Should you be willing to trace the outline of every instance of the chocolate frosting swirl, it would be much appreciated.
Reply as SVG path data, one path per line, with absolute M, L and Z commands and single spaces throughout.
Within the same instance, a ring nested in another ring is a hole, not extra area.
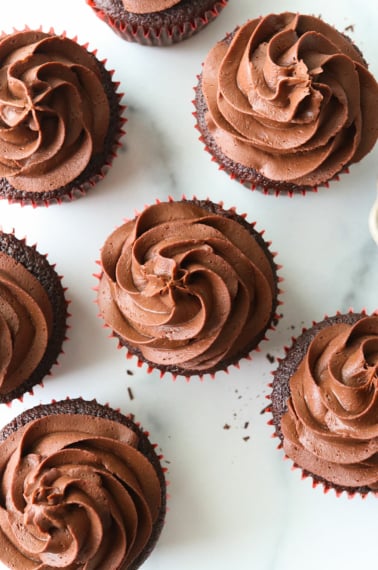
M 146 457 L 137 449 L 139 436 L 130 428 L 110 419 L 81 414 L 58 414 L 39 418 L 20 428 L 0 444 L 1 499 L 0 503 L 1 559 L 11 567 L 32 569 L 75 568 L 105 568 L 109 570 L 127 570 L 148 542 L 161 505 L 160 481 L 154 468 Z
M 51 332 L 53 321 L 53 313 L 50 301 L 47 294 L 37 278 L 32 275 L 25 267 L 6 254 L 0 252 L 0 394 L 8 394 L 25 382 L 37 367 L 45 353 Z
M 289 457 L 301 467 L 333 483 L 348 487 L 358 487 L 365 486 L 378 490 L 378 316 L 364 317 L 353 325 L 337 324 L 324 329 L 315 336 L 308 349 L 307 354 L 290 380 L 290 397 L 288 401 L 288 410 L 281 420 L 284 450 Z
M 270 322 L 275 305 L 276 285 L 272 262 L 266 249 L 244 225 L 231 216 L 223 215 L 192 202 L 181 201 L 158 204 L 147 208 L 136 220 L 125 223 L 109 237 L 102 248 L 101 259 L 103 271 L 99 286 L 98 301 L 101 314 L 106 322 L 126 345 L 136 348 L 146 360 L 159 367 L 178 367 L 178 373 L 208 371 L 239 358 L 259 342 Z
M 75 42 L 65 37 L 38 31 L 24 31 L 5 36 L 0 43 L 0 176 L 5 177 L 15 189 L 39 193 L 57 189 L 71 182 L 86 168 L 92 156 L 100 152 L 109 127 L 109 103 L 101 81 L 99 68 L 95 57 Z
M 177 4 L 179 4 L 180 0 L 122 0 L 125 10 L 137 14 L 144 14 L 157 12 L 168 9 Z
M 226 39 L 212 49 L 205 61 L 202 76 L 202 88 L 208 109 L 206 120 L 209 132 L 225 155 L 232 160 L 257 171 L 271 181 L 286 181 L 297 185 L 316 186 L 331 178 L 347 165 L 358 161 L 372 149 L 378 137 L 378 116 L 376 112 L 378 97 L 378 86 L 360 53 L 346 37 L 316 17 L 286 13 L 251 20 L 237 30 L 230 42 Z

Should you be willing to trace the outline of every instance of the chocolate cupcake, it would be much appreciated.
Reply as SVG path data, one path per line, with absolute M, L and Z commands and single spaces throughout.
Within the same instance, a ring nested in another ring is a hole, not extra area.
M 277 266 L 268 244 L 254 226 L 233 210 L 226 210 L 210 201 L 183 200 L 156 204 L 148 207 L 132 221 L 127 222 L 117 229 L 107 238 L 101 252 L 101 270 L 97 299 L 101 317 L 112 330 L 122 346 L 152 368 L 189 378 L 194 375 L 213 374 L 237 363 L 259 345 L 278 317 L 276 313 L 278 288 Z
M 150 46 L 167 46 L 189 38 L 204 28 L 218 16 L 221 11 L 227 4 L 228 0 L 105 0 L 86 0 L 87 4 L 94 10 L 98 17 L 109 25 L 113 31 L 126 40 Z
M 75 399 L 37 406 L 22 413 L 3 429 L 0 435 L 0 560 L 11 568 L 105 568 L 109 570 L 134 570 L 142 564 L 152 551 L 159 537 L 164 521 L 166 506 L 166 487 L 163 469 L 146 433 L 129 417 L 94 401 Z
M 2 36 L 0 40 L 0 69 L 3 87 L 0 108 L 1 125 L 0 134 L 0 197 L 24 204 L 40 205 L 72 199 L 81 195 L 103 178 L 115 155 L 124 121 L 121 117 L 124 107 L 120 105 L 120 95 L 116 93 L 117 85 L 112 80 L 112 75 L 96 57 L 84 47 L 63 35 L 28 29 Z
M 316 17 L 291 13 L 272 14 L 249 21 L 215 45 L 206 58 L 196 89 L 195 102 L 197 127 L 201 134 L 200 139 L 221 169 L 249 188 L 277 194 L 305 193 L 316 190 L 361 159 L 373 148 L 378 136 L 378 117 L 376 111 L 378 96 L 378 85 L 359 50 L 346 36 Z
M 357 313 L 350 312 L 326 318 L 301 334 L 294 342 L 274 373 L 271 398 L 272 423 L 285 453 L 304 474 L 313 478 L 314 484 L 321 483 L 326 491 L 333 487 L 338 494 L 344 491 L 351 495 L 358 493 L 365 495 L 371 492 L 378 493 L 378 312 L 368 317 L 365 312 Z
M 67 304 L 60 277 L 44 255 L 40 254 L 35 247 L 28 246 L 23 240 L 19 240 L 12 234 L 8 234 L 0 231 L 0 380 L 0 403 L 10 402 L 14 398 L 20 397 L 38 383 L 48 374 L 55 363 L 62 349 L 62 344 L 66 336 Z

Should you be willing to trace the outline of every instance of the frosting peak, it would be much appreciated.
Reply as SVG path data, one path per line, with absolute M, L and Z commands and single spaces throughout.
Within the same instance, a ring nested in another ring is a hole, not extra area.
M 216 45 L 205 60 L 202 76 L 202 88 L 208 110 L 206 118 L 208 130 L 223 153 L 232 160 L 256 171 L 272 181 L 286 181 L 294 184 L 314 186 L 331 178 L 346 165 L 358 161 L 373 148 L 378 136 L 378 119 L 375 110 L 378 98 L 378 85 L 370 73 L 360 53 L 346 37 L 318 18 L 291 13 L 282 13 L 251 20 L 237 30 L 230 41 L 224 40 Z

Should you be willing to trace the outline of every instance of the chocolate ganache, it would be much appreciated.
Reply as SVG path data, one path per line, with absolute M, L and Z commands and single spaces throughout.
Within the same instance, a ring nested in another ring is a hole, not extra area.
M 281 423 L 284 450 L 289 457 L 302 468 L 331 482 L 346 487 L 368 487 L 378 491 L 378 315 L 363 318 L 354 324 L 336 324 L 322 329 L 313 339 L 303 360 L 290 380 L 290 394 L 287 411 L 282 418 Z
M 109 103 L 101 79 L 98 64 L 94 56 L 76 42 L 65 37 L 38 31 L 27 30 L 2 37 L 0 41 L 0 176 L 6 178 L 15 189 L 36 193 L 43 193 L 65 186 L 82 173 L 94 155 L 101 151 L 109 126 Z
M 348 38 L 318 18 L 294 13 L 282 13 L 251 20 L 236 30 L 232 36 L 220 42 L 211 50 L 204 63 L 201 84 L 207 107 L 206 122 L 209 133 L 222 153 L 234 162 L 256 171 L 268 180 L 289 182 L 299 186 L 315 186 L 325 182 L 341 171 L 345 166 L 358 161 L 372 149 L 378 137 L 378 86 L 359 51 Z
M 0 444 L 0 559 L 11 568 L 24 569 L 52 569 L 56 568 L 79 569 L 125 570 L 139 566 L 134 564 L 148 543 L 161 506 L 161 483 L 155 469 L 145 455 L 138 450 L 139 434 L 127 426 L 107 418 L 86 414 L 54 413 L 28 422 L 12 432 Z
M 274 314 L 276 299 L 276 283 L 275 268 L 265 243 L 257 232 L 250 231 L 252 226 L 232 214 L 228 216 L 219 208 L 203 207 L 196 202 L 183 201 L 157 204 L 149 207 L 135 219 L 119 227 L 106 241 L 102 249 L 101 258 L 103 272 L 99 282 L 98 303 L 102 317 L 126 346 L 136 349 L 145 360 L 158 367 L 171 369 L 180 374 L 205 372 L 225 367 L 253 349 L 264 335 Z

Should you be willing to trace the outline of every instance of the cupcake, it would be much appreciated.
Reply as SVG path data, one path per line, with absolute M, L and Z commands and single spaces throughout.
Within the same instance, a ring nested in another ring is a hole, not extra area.
M 2 94 L 0 102 L 0 197 L 23 204 L 46 205 L 79 196 L 85 192 L 102 178 L 112 161 L 122 133 L 121 126 L 124 121 L 121 117 L 123 109 L 111 74 L 97 58 L 84 47 L 64 35 L 26 29 L 2 36 L 0 40 L 0 71 L 2 78 Z
M 11 568 L 86 568 L 114 570 L 134 570 L 142 564 L 155 546 L 162 528 L 165 514 L 166 489 L 163 470 L 154 449 L 147 436 L 131 418 L 97 402 L 78 399 L 37 406 L 22 413 L 2 430 L 0 438 L 0 495 L 0 560 Z
M 338 494 L 344 491 L 351 495 L 358 493 L 365 495 L 370 492 L 378 493 L 378 313 L 369 316 L 364 312 L 358 314 L 351 312 L 327 318 L 306 330 L 295 340 L 275 372 L 271 397 L 271 409 L 275 433 L 281 440 L 284 452 L 304 474 L 313 478 L 314 484 L 322 483 L 326 491 L 332 487 Z
M 97 298 L 100 315 L 122 345 L 151 368 L 189 378 L 194 375 L 212 374 L 238 362 L 256 348 L 276 319 L 278 285 L 277 268 L 268 244 L 254 227 L 232 209 L 226 210 L 210 201 L 200 201 L 196 199 L 158 203 L 147 208 L 133 220 L 123 224 L 107 238 L 101 252 L 99 283 Z
M 7 403 L 29 391 L 47 375 L 57 360 L 66 334 L 67 304 L 60 277 L 44 255 L 40 254 L 35 247 L 28 246 L 24 241 L 16 238 L 14 234 L 8 234 L 0 231 L 0 403 Z
M 272 14 L 249 21 L 215 45 L 206 58 L 195 91 L 196 125 L 201 134 L 200 138 L 216 163 L 232 177 L 251 189 L 257 188 L 265 193 L 304 193 L 315 190 L 361 159 L 373 148 L 378 136 L 378 116 L 376 112 L 378 97 L 378 85 L 359 50 L 349 39 L 319 18 L 291 13 Z
M 120 36 L 126 40 L 150 46 L 166 46 L 179 42 L 192 36 L 200 31 L 216 18 L 229 0 L 162 0 L 158 1 L 150 0 L 86 0 L 87 4 L 93 9 L 99 18 L 105 22 Z

